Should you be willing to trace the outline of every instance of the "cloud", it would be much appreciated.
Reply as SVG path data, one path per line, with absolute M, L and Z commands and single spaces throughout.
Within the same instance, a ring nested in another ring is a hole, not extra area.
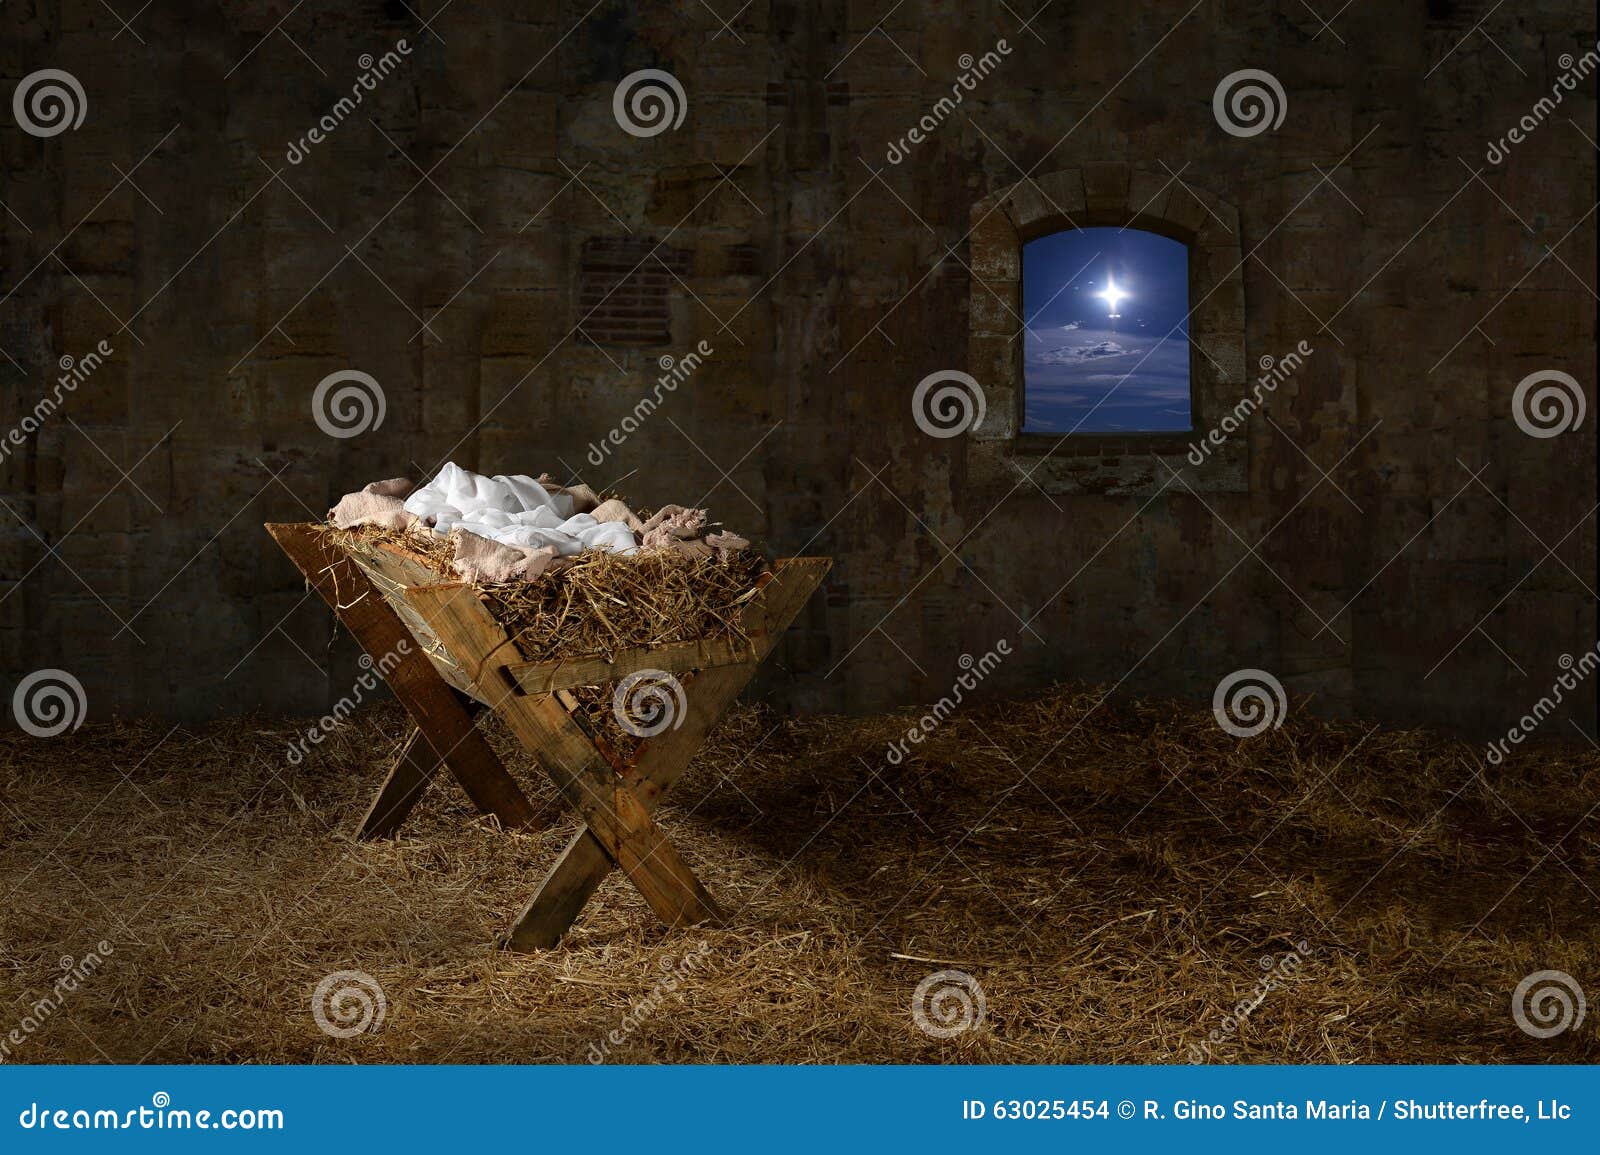
M 1025 374 L 1025 428 L 1031 431 L 1094 433 L 1131 431 L 1170 432 L 1190 429 L 1191 422 L 1188 410 L 1190 354 L 1187 343 L 1175 335 L 1161 339 L 1144 333 L 1098 327 L 1091 320 L 1079 331 L 1070 334 L 1048 329 L 1051 339 L 1028 345 Z
M 1035 364 L 1072 364 L 1080 362 L 1124 355 L 1129 352 L 1128 348 L 1113 340 L 1106 339 L 1085 345 L 1062 346 L 1052 349 L 1033 353 L 1030 358 Z

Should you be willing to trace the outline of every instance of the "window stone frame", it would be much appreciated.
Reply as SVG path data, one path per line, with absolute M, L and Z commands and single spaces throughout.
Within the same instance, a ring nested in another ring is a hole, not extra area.
M 1236 429 L 1195 466 L 1188 454 L 1247 394 L 1244 285 L 1237 208 L 1225 199 L 1169 172 L 1118 164 L 1089 164 L 1056 171 L 998 190 L 971 206 L 968 370 L 984 391 L 986 410 L 982 422 L 967 435 L 970 474 L 975 482 L 1011 486 L 1026 476 L 1047 494 L 1153 495 L 1168 484 L 1202 493 L 1248 492 L 1247 426 Z M 1029 241 L 1061 230 L 1103 226 L 1140 228 L 1181 241 L 1189 247 L 1191 432 L 1182 434 L 1046 434 L 1021 432 L 1024 401 L 1021 280 L 1022 247 Z

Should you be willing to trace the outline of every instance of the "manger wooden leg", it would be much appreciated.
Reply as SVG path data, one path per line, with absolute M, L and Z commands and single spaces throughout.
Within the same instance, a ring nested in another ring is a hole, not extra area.
M 541 882 L 532 898 L 518 915 L 502 944 L 509 950 L 534 951 L 554 948 L 576 920 L 601 882 L 608 876 L 614 866 L 612 859 L 588 828 L 584 827 L 575 834 Z
M 751 621 L 754 656 L 744 664 L 710 669 L 691 676 L 685 683 L 687 710 L 682 725 L 646 742 L 642 754 L 624 780 L 644 805 L 653 810 L 662 794 L 679 778 L 712 729 L 734 702 L 824 577 L 830 564 L 821 559 L 796 559 L 780 563 L 771 581 L 763 588 L 759 622 Z M 587 828 L 573 837 L 517 920 L 506 940 L 508 948 L 521 950 L 549 949 L 555 945 L 614 866 L 610 854 Z
M 553 695 L 522 695 L 505 669 L 520 659 L 508 636 L 470 588 L 459 584 L 409 588 L 407 600 L 418 609 L 447 650 L 459 661 L 467 662 L 469 676 L 541 765 L 566 800 L 579 812 L 610 859 L 624 870 L 657 915 L 671 926 L 719 920 L 720 914 L 708 893 L 649 815 L 649 809 L 631 790 Z
M 362 820 L 355 835 L 360 841 L 393 836 L 404 822 L 421 798 L 441 764 L 417 726 L 413 723 L 396 755 L 386 779 Z M 463 707 L 470 716 L 480 708 L 476 702 L 467 701 Z
M 663 791 L 677 776 L 756 671 L 757 663 L 702 672 L 684 681 L 688 715 L 681 727 L 648 742 L 643 756 L 626 778 L 645 807 L 653 810 Z M 557 944 L 615 864 L 600 840 L 586 827 L 575 834 L 520 915 L 506 939 L 506 945 L 517 950 L 549 949 Z M 670 762 L 677 769 L 658 778 L 650 771 L 663 769 Z
M 536 811 L 478 730 L 452 687 L 441 678 L 419 644 L 364 573 L 342 553 L 325 545 L 315 526 L 307 524 L 267 524 L 268 530 L 369 656 L 418 727 L 427 757 L 409 743 L 414 765 L 397 765 L 373 809 L 383 802 L 401 772 L 418 779 L 415 790 L 401 793 L 414 804 L 431 774 L 420 763 L 447 765 L 480 811 L 494 814 L 508 830 L 533 825 Z M 378 836 L 365 833 L 375 814 L 371 811 L 361 826 L 365 837 Z M 385 831 L 390 834 L 409 810 L 409 805 Z

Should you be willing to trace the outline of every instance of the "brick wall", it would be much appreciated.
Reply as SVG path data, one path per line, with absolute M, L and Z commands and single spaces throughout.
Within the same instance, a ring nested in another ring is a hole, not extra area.
M 696 500 L 777 551 L 828 552 L 840 563 L 763 685 L 794 708 L 859 710 L 940 697 L 969 655 L 1007 635 L 1018 651 L 986 685 L 1017 692 L 1063 676 L 1206 701 L 1222 676 L 1246 665 L 1270 670 L 1314 710 L 1487 732 L 1505 729 L 1594 638 L 1594 76 L 1497 165 L 1484 155 L 1596 40 L 1592 8 L 1575 2 L 1318 6 L 1244 2 L 1134 6 L 1109 0 L 1041 6 L 929 0 L 750 4 L 644 4 L 448 5 L 389 4 L 150 7 L 44 0 L 5 6 L 7 87 L 43 67 L 70 71 L 88 97 L 82 126 L 46 139 L 0 125 L 0 341 L 6 429 L 32 409 L 71 358 L 108 339 L 115 352 L 0 469 L 0 649 L 8 684 L 46 664 L 80 676 L 94 712 L 318 711 L 354 677 L 353 656 L 260 529 L 261 522 L 319 515 L 345 489 L 449 459 L 486 471 L 546 469 L 620 487 L 642 504 Z M 969 209 L 1027 173 L 1109 162 L 1169 170 L 1238 206 L 1247 364 L 1309 338 L 1319 351 L 1249 427 L 1247 493 L 1131 499 L 978 483 L 965 441 L 928 438 L 912 419 L 910 393 L 928 372 L 967 364 Z M 1211 101 L 1220 78 L 1246 67 L 1271 70 L 1288 95 L 1282 126 L 1246 139 L 1221 131 Z M 326 436 L 309 411 L 316 383 L 343 368 L 371 373 L 385 391 L 384 423 L 354 438 Z M 1543 440 L 1512 419 L 1517 381 L 1549 368 L 1579 380 L 1591 414 L 1578 431 Z M 622 131 L 612 107 L 618 81 L 641 68 L 670 71 L 687 96 L 684 124 L 650 137 Z M 705 339 L 715 355 L 599 468 L 583 458 L 675 358 Z M 885 155 L 1001 37 L 1011 50 L 898 165 Z M 412 50 L 293 164 L 288 154 L 402 37 Z M 1563 713 L 1592 730 L 1593 695 Z

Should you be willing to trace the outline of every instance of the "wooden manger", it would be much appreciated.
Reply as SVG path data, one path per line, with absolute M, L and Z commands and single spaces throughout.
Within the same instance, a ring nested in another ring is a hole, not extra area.
M 474 724 L 474 714 L 487 707 L 501 717 L 584 822 L 519 915 L 505 942 L 513 950 L 554 947 L 612 868 L 622 868 L 660 919 L 673 926 L 719 921 L 721 912 L 654 820 L 651 814 L 819 585 L 832 563 L 827 558 L 791 558 L 777 561 L 740 612 L 741 639 L 712 638 L 529 663 L 471 585 L 446 581 L 403 547 L 381 542 L 338 544 L 315 523 L 268 523 L 267 529 L 372 660 L 415 723 L 356 832 L 362 840 L 390 836 L 399 829 L 442 764 L 453 773 L 475 805 L 510 830 L 534 824 L 535 809 Z M 666 728 L 643 740 L 626 759 L 585 729 L 571 690 L 583 686 L 611 686 L 644 669 L 680 676 L 683 707 Z

